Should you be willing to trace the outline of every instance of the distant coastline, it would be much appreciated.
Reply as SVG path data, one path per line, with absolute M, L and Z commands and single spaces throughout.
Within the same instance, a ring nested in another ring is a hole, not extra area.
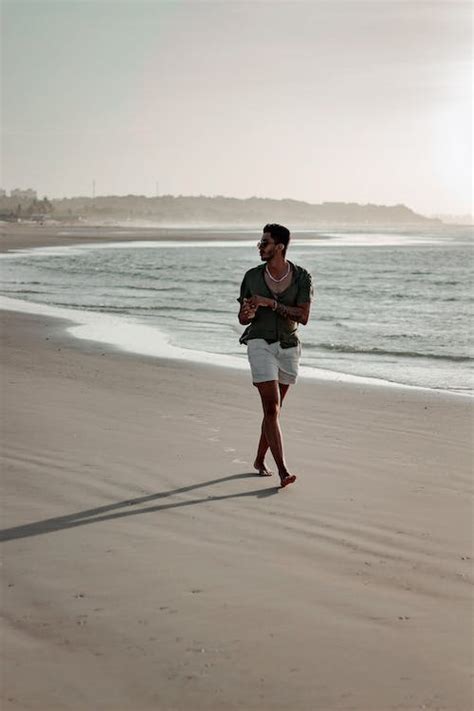
M 238 227 L 260 225 L 270 220 L 290 224 L 292 228 L 373 227 L 413 227 L 442 226 L 442 219 L 422 216 L 403 204 L 389 206 L 383 205 L 334 202 L 315 204 L 289 199 L 250 198 L 242 199 L 217 196 L 177 196 L 167 195 L 151 197 L 133 195 L 121 196 L 77 197 L 58 199 L 23 199 L 5 195 L 0 198 L 0 220 L 11 222 L 27 220 L 39 222 L 51 221 L 96 224 L 126 224 L 131 222 L 159 226 L 234 226 Z

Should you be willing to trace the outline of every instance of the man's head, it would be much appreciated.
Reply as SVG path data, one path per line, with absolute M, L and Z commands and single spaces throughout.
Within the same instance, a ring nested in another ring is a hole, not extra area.
M 280 252 L 283 257 L 285 257 L 287 248 L 290 240 L 290 231 L 285 227 L 275 223 L 266 224 L 263 230 L 262 238 L 259 244 L 260 255 L 262 260 L 268 261 Z

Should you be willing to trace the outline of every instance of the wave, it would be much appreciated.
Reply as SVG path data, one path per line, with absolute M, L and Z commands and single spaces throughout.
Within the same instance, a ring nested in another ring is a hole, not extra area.
M 152 270 L 148 267 L 145 269 L 137 271 L 138 267 L 122 269 L 115 266 L 108 268 L 105 264 L 93 265 L 89 265 L 82 262 L 76 264 L 62 260 L 57 263 L 51 262 L 39 264 L 40 269 L 44 272 L 60 273 L 62 275 L 74 275 L 99 277 L 102 276 L 123 276 L 129 278 L 147 278 L 151 279 L 156 278 L 156 272 L 166 272 L 170 269 L 167 265 L 159 266 L 153 266 Z
M 342 321 L 346 321 L 353 320 L 353 317 L 349 316 L 334 316 L 330 314 L 317 314 L 317 321 L 333 322 L 336 326 L 341 324 L 338 322 Z
M 224 314 L 230 314 L 228 309 L 207 308 L 203 307 L 178 306 L 175 304 L 171 306 L 162 305 L 144 306 L 129 304 L 118 305 L 90 304 L 68 302 L 50 301 L 47 305 L 92 311 L 129 314 L 148 312 L 152 312 L 159 316 L 162 313 L 178 313 L 182 312 L 187 313 Z
M 83 304 L 64 302 L 50 301 L 52 302 L 37 302 L 46 306 L 50 306 L 95 312 L 107 314 L 107 313 L 114 314 L 125 314 L 129 313 L 128 309 L 123 306 L 103 305 Z
M 341 344 L 321 343 L 316 344 L 305 344 L 305 349 L 316 350 L 318 349 L 333 352 L 351 354 L 361 354 L 409 358 L 419 358 L 439 360 L 443 360 L 453 362 L 469 362 L 474 361 L 474 358 L 468 356 L 446 355 L 430 353 L 422 353 L 415 351 L 387 350 L 375 347 L 371 348 L 366 348 L 357 346 Z
M 29 289 L 5 289 L 1 290 L 7 295 L 16 294 L 24 295 L 25 294 L 31 294 L 44 295 L 45 292 L 37 290 Z
M 198 279 L 186 278 L 186 283 L 197 284 L 205 284 L 223 286 L 231 286 L 240 285 L 240 281 L 234 278 L 224 279 L 211 279 L 203 277 Z
M 146 292 L 148 291 L 159 292 L 171 291 L 182 292 L 182 288 L 175 286 L 165 286 L 161 287 L 147 286 L 137 286 L 126 284 L 119 287 L 115 287 L 119 290 L 123 290 L 122 289 L 126 291 L 130 290 L 134 290 Z
M 408 293 L 395 293 L 391 294 L 392 298 L 400 300 L 405 299 L 415 302 L 422 303 L 426 302 L 426 297 L 422 295 L 415 295 Z M 470 301 L 469 297 L 465 299 L 460 296 L 453 297 L 433 296 L 430 295 L 429 299 L 431 303 L 432 302 L 459 302 Z
M 170 306 L 162 305 L 152 307 L 133 307 L 134 310 L 136 308 L 146 310 L 152 308 L 158 312 L 188 312 L 195 313 L 218 314 L 229 314 L 229 309 L 219 309 L 215 307 L 211 308 L 207 308 L 199 306 L 195 307 L 185 306 L 180 306 L 174 305 Z
M 42 285 L 46 284 L 45 282 L 30 280 L 26 281 L 10 281 L 9 284 L 14 285 L 28 285 L 26 286 L 35 285 Z

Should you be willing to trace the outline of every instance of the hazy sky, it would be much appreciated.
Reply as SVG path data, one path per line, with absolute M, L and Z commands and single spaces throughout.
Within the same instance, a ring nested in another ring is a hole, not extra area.
M 423 213 L 471 213 L 471 3 L 454 0 L 309 0 L 266 1 L 136 0 L 3 0 L 2 187 L 32 187 L 49 196 L 90 195 L 94 178 L 97 194 L 156 194 L 174 194 L 287 197 L 311 202 L 336 201 L 403 203 Z

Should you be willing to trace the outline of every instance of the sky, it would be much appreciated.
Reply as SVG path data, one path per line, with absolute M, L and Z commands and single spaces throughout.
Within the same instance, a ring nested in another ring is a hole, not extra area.
M 94 180 L 96 195 L 157 194 L 287 198 L 315 203 L 331 201 L 406 205 L 425 215 L 472 213 L 472 4 L 464 0 L 253 0 L 249 1 L 155 0 L 2 0 L 2 149 L 0 186 L 7 190 L 30 187 L 49 197 L 92 195 Z

